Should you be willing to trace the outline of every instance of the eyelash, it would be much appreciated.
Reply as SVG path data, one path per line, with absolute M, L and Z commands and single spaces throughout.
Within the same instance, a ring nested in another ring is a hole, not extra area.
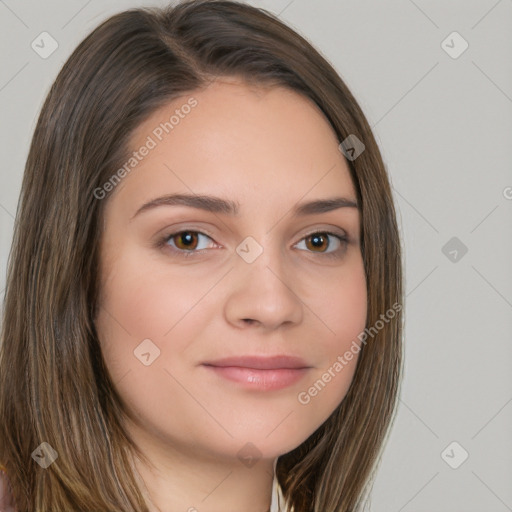
M 194 250 L 190 250 L 188 251 L 172 247 L 168 243 L 170 240 L 178 235 L 185 233 L 192 233 L 205 236 L 213 241 L 212 236 L 197 230 L 192 230 L 182 229 L 182 230 L 166 235 L 157 241 L 157 248 L 168 249 L 175 254 L 183 258 L 195 257 L 199 252 L 199 254 L 208 249 Z M 314 231 L 305 235 L 299 242 L 300 242 L 309 237 L 320 234 L 332 236 L 338 239 L 341 245 L 340 249 L 327 253 L 316 253 L 319 255 L 328 258 L 341 258 L 341 253 L 349 242 L 348 236 L 342 235 L 328 231 L 319 231 Z M 313 251 L 312 254 L 316 254 Z

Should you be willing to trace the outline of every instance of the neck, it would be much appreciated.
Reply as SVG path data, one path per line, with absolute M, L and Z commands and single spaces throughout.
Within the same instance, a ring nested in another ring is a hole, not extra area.
M 195 451 L 194 447 L 155 442 L 155 439 L 136 431 L 132 424 L 132 434 L 147 461 L 134 456 L 133 460 L 135 472 L 150 512 L 233 512 L 242 510 L 246 512 L 270 512 L 272 486 L 276 459 L 259 459 L 254 465 L 246 466 L 237 457 L 219 456 L 219 454 Z

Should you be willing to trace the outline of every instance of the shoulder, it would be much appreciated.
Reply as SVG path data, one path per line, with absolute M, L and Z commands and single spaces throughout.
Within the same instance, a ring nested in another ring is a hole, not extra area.
M 11 487 L 7 475 L 5 466 L 0 465 L 0 512 L 16 512 L 12 495 Z

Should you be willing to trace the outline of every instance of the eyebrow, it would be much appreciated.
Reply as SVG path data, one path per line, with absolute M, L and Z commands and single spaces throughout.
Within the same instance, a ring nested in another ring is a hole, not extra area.
M 207 195 L 172 194 L 156 198 L 142 205 L 131 218 L 131 220 L 143 212 L 162 206 L 173 206 L 180 205 L 198 209 L 213 213 L 225 214 L 235 216 L 239 215 L 241 205 L 237 202 Z M 301 216 L 317 214 L 329 212 L 338 209 L 347 207 L 352 208 L 358 208 L 358 204 L 355 200 L 342 197 L 336 197 L 332 198 L 322 199 L 297 204 L 292 211 L 293 215 L 297 216 Z

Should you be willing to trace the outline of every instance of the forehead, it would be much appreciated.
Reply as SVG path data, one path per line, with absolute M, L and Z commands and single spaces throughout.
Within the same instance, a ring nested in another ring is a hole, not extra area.
M 235 197 L 242 204 L 254 210 L 266 203 L 300 200 L 309 196 L 343 195 L 355 199 L 355 192 L 346 161 L 338 148 L 339 142 L 334 131 L 321 111 L 312 101 L 292 90 L 282 87 L 262 87 L 224 78 L 203 89 L 190 92 L 168 103 L 156 111 L 135 130 L 130 141 L 131 151 L 149 147 L 119 187 L 126 201 L 136 202 L 138 198 L 149 199 L 157 193 L 180 191 Z

